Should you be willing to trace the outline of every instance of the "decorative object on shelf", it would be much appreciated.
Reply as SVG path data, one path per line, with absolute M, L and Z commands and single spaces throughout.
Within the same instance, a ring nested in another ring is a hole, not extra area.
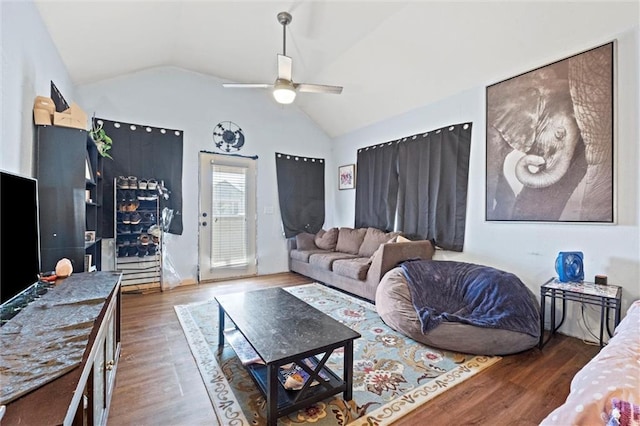
M 56 112 L 62 112 L 68 109 L 70 106 L 53 81 L 50 81 L 50 97 L 54 103 Z
M 88 154 L 87 152 L 85 159 L 85 179 L 91 183 L 95 183 L 95 181 L 92 168 L 90 159 Z
M 348 189 L 355 189 L 355 164 L 350 164 L 348 165 L 344 165 L 339 167 L 339 190 Z
M 292 20 L 292 16 L 287 12 L 279 12 L 276 18 L 283 28 L 283 53 L 277 55 L 277 78 L 273 84 L 253 83 L 224 83 L 222 87 L 229 88 L 272 88 L 272 93 L 275 100 L 280 104 L 290 104 L 294 101 L 297 92 L 340 94 L 343 89 L 341 86 L 334 86 L 314 84 L 298 83 L 294 83 L 292 79 L 292 58 L 286 55 L 286 27 Z
M 69 276 L 73 273 L 73 266 L 70 260 L 66 258 L 61 258 L 57 263 L 55 269 L 55 275 L 59 278 L 65 278 Z
M 213 140 L 216 147 L 222 151 L 226 152 L 239 151 L 243 146 L 245 142 L 245 137 L 241 128 L 236 124 L 230 121 L 222 121 L 215 126 L 213 132 Z
M 582 282 L 584 279 L 583 256 L 583 252 L 559 252 L 559 253 L 556 259 L 555 267 L 558 277 L 561 282 Z
M 103 127 L 103 122 L 100 120 L 96 120 L 94 115 L 92 122 L 92 127 L 89 133 L 91 138 L 94 142 L 99 152 L 102 157 L 106 157 L 112 159 L 111 155 L 107 152 L 111 149 L 113 141 L 106 133 Z
M 486 122 L 486 220 L 493 221 L 603 222 L 608 223 L 614 222 L 613 195 L 613 109 L 614 41 L 489 86 L 486 90 L 487 117 Z
M 88 243 L 92 243 L 96 241 L 96 232 L 94 231 L 85 231 L 85 242 Z

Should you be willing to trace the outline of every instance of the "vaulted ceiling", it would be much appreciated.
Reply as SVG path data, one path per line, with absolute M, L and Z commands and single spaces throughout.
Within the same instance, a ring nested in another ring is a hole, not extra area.
M 35 0 L 43 19 L 75 84 L 81 85 L 157 66 L 177 66 L 230 82 L 273 83 L 276 75 L 276 53 L 283 53 L 282 27 L 275 18 L 279 11 L 289 11 L 294 18 L 287 28 L 287 55 L 293 58 L 293 81 L 344 86 L 341 95 L 300 93 L 294 103 L 331 136 L 338 136 L 379 121 L 437 101 L 473 87 L 485 86 L 609 41 L 618 33 L 639 25 L 639 1 L 566 2 L 476 1 L 286 1 L 156 1 L 148 0 L 130 1 L 108 0 L 76 1 Z

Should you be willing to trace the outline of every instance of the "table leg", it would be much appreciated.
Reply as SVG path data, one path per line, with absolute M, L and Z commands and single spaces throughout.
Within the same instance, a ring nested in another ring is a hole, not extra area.
M 603 298 L 601 301 L 600 328 L 599 337 L 599 344 L 601 348 L 602 348 L 604 344 L 603 342 L 605 323 L 605 312 L 608 308 L 605 307 L 605 302 Z
M 545 324 L 546 298 L 544 289 L 541 293 L 541 306 L 540 313 L 541 317 L 540 326 L 540 330 L 539 349 L 542 349 L 544 345 L 544 338 Z
M 556 299 L 554 291 L 552 289 L 551 301 L 550 318 L 550 335 L 549 337 L 550 339 L 555 332 L 556 330 L 556 320 L 555 316 L 556 306 Z
M 267 415 L 267 426 L 276 426 L 278 416 L 277 412 L 278 394 L 278 389 L 279 383 L 277 375 L 279 366 L 270 363 L 267 367 L 267 391 L 266 395 Z
M 348 341 L 345 345 L 344 355 L 343 372 L 346 388 L 343 394 L 344 399 L 348 401 L 352 400 L 353 371 L 353 341 Z
M 225 314 L 224 309 L 220 306 L 218 307 L 219 313 L 219 318 L 218 343 L 218 347 L 220 351 L 223 348 L 224 344 L 224 326 Z

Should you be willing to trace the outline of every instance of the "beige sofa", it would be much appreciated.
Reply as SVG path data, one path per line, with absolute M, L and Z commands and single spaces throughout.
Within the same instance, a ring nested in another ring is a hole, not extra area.
M 398 233 L 386 233 L 374 228 L 348 228 L 344 227 L 321 231 L 316 234 L 302 233 L 288 240 L 289 260 L 289 269 L 330 286 L 337 288 L 370 301 L 375 301 L 377 287 L 385 273 L 407 259 L 432 259 L 435 249 L 429 241 L 410 241 L 401 237 Z

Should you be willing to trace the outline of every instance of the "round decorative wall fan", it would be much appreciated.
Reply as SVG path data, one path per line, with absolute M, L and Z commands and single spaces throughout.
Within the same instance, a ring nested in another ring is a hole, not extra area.
M 583 256 L 583 252 L 560 252 L 557 257 L 555 267 L 558 277 L 561 282 L 582 282 L 584 279 Z
M 214 127 L 213 134 L 213 140 L 217 148 L 226 152 L 238 151 L 243 147 L 245 139 L 242 129 L 236 124 L 230 121 L 224 121 L 219 123 Z

